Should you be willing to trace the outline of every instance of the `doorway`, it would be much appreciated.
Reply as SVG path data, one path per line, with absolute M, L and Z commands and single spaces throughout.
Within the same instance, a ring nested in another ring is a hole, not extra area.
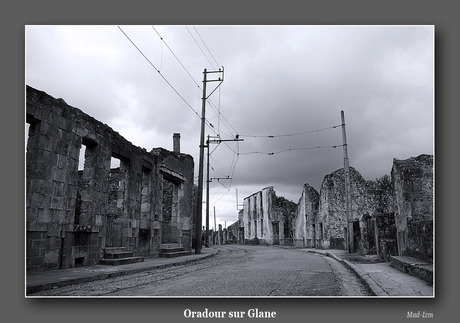
M 274 222 L 272 223 L 273 233 L 273 244 L 275 245 L 279 245 L 279 224 L 278 222 Z

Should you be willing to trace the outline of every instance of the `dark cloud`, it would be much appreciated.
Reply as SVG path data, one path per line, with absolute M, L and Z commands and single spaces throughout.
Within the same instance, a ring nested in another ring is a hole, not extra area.
M 298 133 L 341 125 L 340 111 L 344 110 L 350 163 L 368 180 L 390 173 L 393 158 L 403 159 L 424 153 L 433 154 L 434 122 L 433 118 L 434 30 L 433 26 L 154 26 L 120 26 L 140 50 L 138 50 L 117 26 L 26 26 L 26 83 L 64 100 L 109 125 L 136 145 L 147 148 L 159 147 L 172 148 L 172 133 L 181 132 L 181 150 L 192 155 L 198 168 L 199 141 L 203 70 L 225 69 L 224 82 L 208 99 L 206 117 L 213 128 L 207 127 L 207 135 L 215 136 L 218 132 L 222 139 L 232 139 L 236 134 L 265 136 L 288 135 L 283 137 L 265 138 L 241 137 L 245 140 L 239 143 L 231 142 L 213 146 L 211 164 L 213 177 L 231 176 L 230 180 L 212 181 L 210 203 L 215 206 L 222 222 L 237 218 L 235 188 L 238 188 L 240 203 L 244 197 L 268 186 L 274 186 L 277 194 L 297 202 L 304 183 L 309 183 L 318 190 L 324 176 L 343 166 L 343 148 L 299 149 L 343 144 L 341 128 L 302 134 Z M 273 154 L 235 154 L 254 152 L 281 152 Z M 209 94 L 217 83 L 208 83 Z

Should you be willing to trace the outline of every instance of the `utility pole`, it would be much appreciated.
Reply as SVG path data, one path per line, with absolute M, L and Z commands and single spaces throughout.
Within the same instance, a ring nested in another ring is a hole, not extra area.
M 240 208 L 239 207 L 244 205 L 238 203 L 239 201 L 238 193 L 238 189 L 236 187 L 235 191 L 236 193 L 236 208 L 239 212 Z
M 203 177 L 203 171 L 204 149 L 205 125 L 206 117 L 205 119 L 206 102 L 207 98 L 218 88 L 223 81 L 223 66 L 221 71 L 221 68 L 217 71 L 208 71 L 204 68 L 202 104 L 201 125 L 200 143 L 199 168 L 198 180 L 197 203 L 197 210 L 195 228 L 195 234 L 196 244 L 195 253 L 200 255 L 202 247 L 201 237 L 202 239 L 202 209 Z M 206 90 L 206 84 L 209 82 L 214 82 L 216 81 L 220 83 L 215 88 L 207 97 Z M 222 73 L 222 78 L 220 77 L 216 80 L 208 80 L 206 75 L 210 73 Z
M 207 178 L 206 182 L 207 186 L 206 191 L 206 236 L 205 243 L 206 247 L 209 247 L 209 181 L 210 183 L 209 174 L 209 164 L 210 166 L 209 159 L 210 154 L 209 149 L 209 140 L 210 136 L 208 134 L 208 138 L 206 146 L 207 146 Z
M 354 251 L 353 230 L 353 218 L 352 213 L 350 207 L 351 203 L 350 180 L 349 165 L 346 136 L 345 123 L 344 110 L 341 111 L 342 129 L 343 142 L 344 154 L 344 167 L 345 189 L 346 213 L 348 231 L 348 252 L 352 253 Z
M 222 179 L 231 179 L 230 177 L 220 178 L 210 178 L 209 175 L 209 164 L 210 151 L 209 153 L 210 144 L 213 143 L 220 144 L 221 142 L 232 141 L 244 141 L 243 139 L 239 139 L 239 135 L 236 135 L 235 139 L 230 139 L 224 140 L 219 137 L 215 137 L 215 139 L 211 140 L 209 135 L 208 134 L 207 144 L 206 142 L 207 152 L 207 176 L 206 205 L 206 237 L 205 244 L 207 248 L 209 245 L 209 184 L 212 180 L 213 179 L 221 180 Z M 215 210 L 215 205 L 214 207 L 214 212 Z

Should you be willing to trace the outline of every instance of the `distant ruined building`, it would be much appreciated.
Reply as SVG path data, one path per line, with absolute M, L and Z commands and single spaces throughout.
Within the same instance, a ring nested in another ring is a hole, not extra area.
M 149 152 L 133 145 L 112 129 L 76 108 L 70 106 L 61 99 L 57 99 L 27 85 L 26 92 L 26 121 L 29 125 L 29 134 L 26 155 L 26 268 L 28 272 L 67 268 L 97 264 L 105 261 L 109 264 L 115 256 L 115 249 L 141 262 L 144 256 L 161 256 L 164 248 L 176 247 L 186 253 L 191 252 L 193 235 L 193 212 L 196 208 L 193 198 L 194 161 L 190 155 L 180 153 L 180 134 L 174 134 L 174 152 L 158 147 Z M 80 152 L 85 149 L 83 170 L 78 170 Z M 111 169 L 111 158 L 119 159 L 119 167 Z
M 382 216 L 389 217 L 393 216 L 393 203 L 392 198 L 389 198 L 390 191 L 386 190 L 379 190 L 377 182 L 364 180 L 357 170 L 350 166 L 350 193 L 351 197 L 350 212 L 352 216 L 353 234 L 353 244 L 355 251 L 364 254 L 377 254 L 379 245 L 383 243 L 383 239 L 387 239 L 386 235 L 378 234 L 384 224 L 381 220 Z M 345 189 L 344 170 L 340 169 L 325 176 L 322 183 L 320 196 L 319 209 L 315 223 L 316 230 L 317 248 L 332 249 L 346 249 L 348 244 L 347 222 L 345 198 Z M 385 250 L 390 247 L 381 245 Z
M 433 219 L 434 215 L 433 194 L 433 155 L 421 155 L 404 160 L 394 159 L 391 176 L 385 175 L 373 181 L 366 181 L 355 168 L 350 167 L 350 189 L 351 201 L 350 205 L 353 225 L 354 252 L 365 255 L 376 255 L 380 259 L 388 261 L 390 256 L 407 255 L 433 262 Z M 298 203 L 293 209 L 293 202 L 286 201 L 279 205 L 273 187 L 266 188 L 244 199 L 243 221 L 238 221 L 240 228 L 244 233 L 244 240 L 238 243 L 284 244 L 300 247 L 327 249 L 347 249 L 348 243 L 344 172 L 343 168 L 325 176 L 319 192 L 307 183 L 304 186 Z
M 319 247 L 319 239 L 317 239 L 317 225 L 316 220 L 318 216 L 319 206 L 319 194 L 313 187 L 308 184 L 304 184 L 302 193 L 298 203 L 295 221 L 295 230 L 296 246 L 305 246 L 311 248 L 315 248 Z
M 295 215 L 296 205 L 292 202 L 287 200 L 282 197 L 277 197 L 273 187 L 267 187 L 260 191 L 255 193 L 250 196 L 245 198 L 243 204 L 243 219 L 242 223 L 244 227 L 244 241 L 251 244 L 288 245 L 292 245 L 294 240 L 294 225 L 293 220 Z

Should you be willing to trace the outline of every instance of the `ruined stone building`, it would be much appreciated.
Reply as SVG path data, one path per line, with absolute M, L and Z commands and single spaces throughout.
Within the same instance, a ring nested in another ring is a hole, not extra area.
M 389 261 L 390 256 L 407 255 L 433 263 L 433 238 L 434 234 L 433 223 L 434 210 L 433 197 L 433 155 L 421 155 L 404 160 L 394 159 L 391 176 L 385 175 L 375 180 L 365 180 L 355 168 L 350 167 L 350 211 L 353 229 L 353 252 L 365 255 L 376 255 L 379 259 Z M 281 244 L 293 246 L 326 249 L 347 249 L 349 239 L 345 195 L 345 187 L 344 168 L 325 175 L 319 192 L 307 183 L 303 187 L 298 205 L 277 196 L 272 186 L 244 198 L 243 209 L 239 211 L 238 220 L 232 227 L 235 236 L 238 231 L 242 234 L 236 238 L 237 243 L 270 244 Z
M 243 223 L 244 243 L 276 245 L 278 244 L 287 245 L 292 245 L 294 238 L 294 220 L 296 208 L 296 204 L 281 197 L 277 197 L 273 187 L 268 187 L 245 198 L 243 204 Z
M 405 160 L 394 160 L 391 176 L 385 175 L 374 181 L 365 181 L 356 169 L 350 167 L 351 212 L 353 225 L 353 251 L 362 254 L 372 254 L 381 259 L 388 260 L 390 255 L 409 255 L 429 261 L 433 261 L 433 155 L 422 155 Z M 324 177 L 319 194 L 311 185 L 305 184 L 298 204 L 295 222 L 295 245 L 309 247 L 325 249 L 346 249 L 348 243 L 344 172 L 343 168 Z
M 227 227 L 228 235 L 228 243 L 236 244 L 239 243 L 244 243 L 244 235 L 243 214 L 243 210 L 239 210 L 238 215 L 238 221 L 235 222 Z
M 104 258 L 104 251 L 111 247 L 122 247 L 132 252 L 134 256 L 158 256 L 161 252 L 161 245 L 176 244 L 186 250 L 191 250 L 193 231 L 193 185 L 194 163 L 192 156 L 180 152 L 180 141 L 178 133 L 174 137 L 174 151 L 158 148 L 147 151 L 132 144 L 108 126 L 66 103 L 61 99 L 55 99 L 42 91 L 26 86 L 26 121 L 29 125 L 29 132 L 26 155 L 26 271 L 39 271 L 97 264 Z M 79 172 L 79 155 L 84 149 L 84 167 Z M 114 158 L 119 161 L 119 167 L 111 169 L 111 162 Z
M 295 245 L 298 246 L 313 248 L 317 247 L 316 230 L 316 223 L 319 207 L 319 194 L 313 187 L 308 184 L 304 184 L 301 196 L 298 203 L 295 221 Z
M 317 247 L 329 249 L 345 249 L 347 245 L 347 220 L 345 202 L 345 189 L 344 172 L 342 168 L 325 176 L 322 183 L 320 193 L 320 203 L 317 221 L 318 230 L 317 233 Z M 371 197 L 369 194 L 367 184 L 360 174 L 352 167 L 350 167 L 350 190 L 351 194 L 350 211 L 352 215 L 354 237 L 355 241 L 355 246 L 359 245 L 358 240 L 360 231 L 360 223 L 368 226 L 366 221 L 373 212 L 373 206 Z M 367 235 L 364 239 L 370 238 Z
M 376 215 L 381 216 L 377 222 L 384 224 L 382 216 L 393 216 L 392 205 L 393 207 L 392 199 L 388 197 L 389 191 L 384 192 L 377 189 L 377 184 L 372 181 L 366 181 L 356 169 L 350 166 L 350 193 L 351 197 L 350 206 L 350 211 L 352 219 L 353 231 L 353 244 L 356 252 L 364 254 L 377 254 L 378 237 L 376 239 Z M 316 248 L 322 248 L 345 249 L 348 244 L 347 219 L 345 197 L 345 189 L 344 170 L 342 168 L 324 177 L 321 187 L 318 215 L 316 219 Z M 380 238 L 384 238 L 381 234 Z
M 434 233 L 433 218 L 434 214 L 433 193 L 433 155 L 421 155 L 404 160 L 394 159 L 391 173 L 394 190 L 395 206 L 395 217 L 396 225 L 398 254 L 401 256 L 406 255 L 433 262 L 433 240 Z

